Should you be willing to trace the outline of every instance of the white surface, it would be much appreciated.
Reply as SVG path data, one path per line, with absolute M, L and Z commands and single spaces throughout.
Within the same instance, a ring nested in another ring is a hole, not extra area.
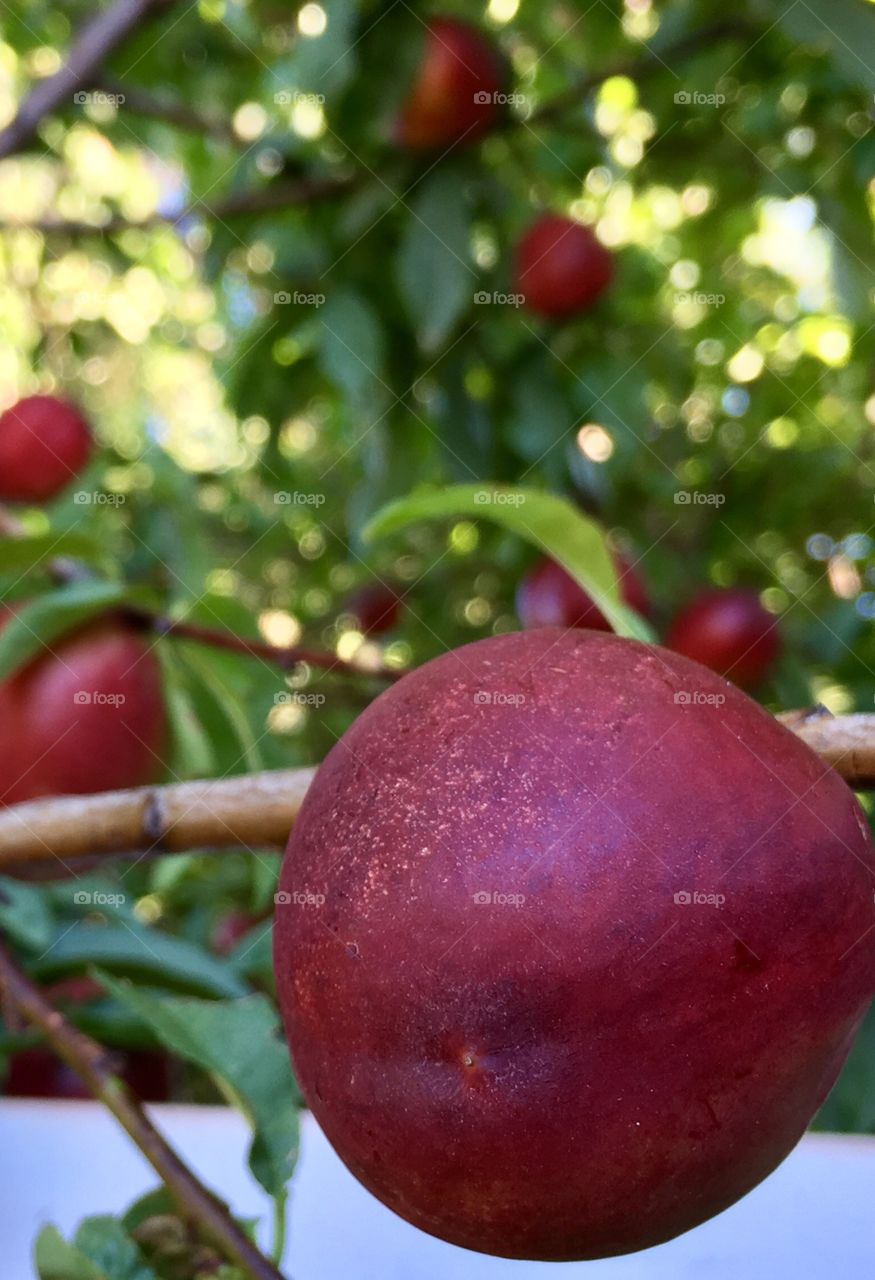
M 422 1234 L 383 1208 L 349 1176 L 308 1115 L 304 1123 L 303 1155 L 292 1188 L 290 1237 L 285 1272 L 290 1280 L 535 1280 L 549 1275 L 558 1280 L 785 1280 L 854 1280 L 871 1273 L 875 1247 L 875 1214 L 871 1211 L 875 1179 L 875 1139 L 809 1135 L 778 1171 L 743 1201 L 696 1230 L 664 1246 L 625 1258 L 585 1264 L 537 1264 L 505 1261 L 459 1250 Z M 119 1211 L 156 1182 L 139 1154 L 101 1108 L 92 1103 L 53 1103 L 3 1100 L 0 1104 L 0 1277 L 4 1280 L 33 1280 L 32 1243 L 41 1225 L 53 1221 L 67 1236 L 84 1215 Z M 205 1179 L 243 1214 L 266 1216 L 267 1201 L 244 1167 L 249 1138 L 241 1119 L 222 1108 L 154 1107 L 150 1110 L 162 1129 Z

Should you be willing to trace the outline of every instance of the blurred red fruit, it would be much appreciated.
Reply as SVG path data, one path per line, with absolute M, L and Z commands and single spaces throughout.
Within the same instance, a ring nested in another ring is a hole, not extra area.
M 524 627 L 529 628 L 544 626 L 578 627 L 606 631 L 613 630 L 607 620 L 587 593 L 563 567 L 553 560 L 543 558 L 519 582 L 516 599 L 517 612 Z M 620 590 L 623 601 L 641 615 L 647 616 L 651 610 L 643 580 L 624 556 L 615 553 L 615 566 L 620 578 Z
M 524 296 L 526 306 L 532 311 L 546 317 L 564 317 L 583 311 L 594 303 L 604 292 L 614 277 L 614 263 L 612 255 L 599 241 L 590 229 L 562 216 L 545 214 L 532 224 L 517 246 L 515 291 Z
M 73 1070 L 46 1048 L 35 1048 L 21 1051 L 12 1055 L 3 1091 L 8 1096 L 23 1098 L 89 1099 L 93 1096 Z M 153 1051 L 138 1050 L 118 1054 L 120 1074 L 132 1091 L 141 1101 L 158 1102 L 170 1100 L 170 1065 L 166 1055 Z
M 42 796 L 89 793 L 148 784 L 159 773 L 166 739 L 166 715 L 160 669 L 156 656 L 142 637 L 114 619 L 103 619 L 65 638 L 0 685 L 0 805 L 9 805 Z M 0 610 L 0 631 L 10 621 L 12 610 Z
M 496 120 L 500 109 L 495 99 L 504 82 L 501 61 L 492 46 L 476 28 L 464 22 L 446 18 L 433 18 L 428 23 L 425 48 L 415 81 L 403 107 L 396 131 L 396 139 L 400 145 L 413 149 L 429 149 L 448 146 L 456 142 L 470 142 L 483 135 Z
M 23 399 L 0 415 L 0 500 L 21 503 L 44 503 L 59 494 L 86 465 L 91 455 L 92 441 L 88 423 L 75 407 L 53 396 L 37 395 Z
M 756 591 L 742 588 L 710 590 L 699 595 L 679 613 L 671 627 L 666 643 L 668 647 L 728 677 L 743 688 L 755 685 L 767 675 L 781 651 L 781 640 L 776 618 L 763 607 Z
M 351 616 L 356 620 L 357 628 L 364 635 L 370 637 L 380 635 L 392 629 L 396 624 L 403 609 L 403 600 L 391 586 L 380 583 L 366 585 L 351 592 L 344 602 L 342 612 Z

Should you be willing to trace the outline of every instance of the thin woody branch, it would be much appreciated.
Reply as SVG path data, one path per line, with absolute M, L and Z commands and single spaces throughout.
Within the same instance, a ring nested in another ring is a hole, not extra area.
M 111 1062 L 104 1048 L 67 1022 L 19 967 L 5 947 L 0 942 L 0 989 L 6 1006 L 41 1032 L 51 1047 L 80 1077 L 94 1096 L 106 1106 L 136 1144 L 173 1196 L 182 1218 L 192 1225 L 230 1261 L 240 1267 L 251 1280 L 283 1280 L 281 1273 L 258 1249 L 234 1220 L 226 1207 L 180 1159 L 118 1076 L 114 1074 Z
M 0 810 L 0 871 L 50 866 L 54 861 L 62 874 L 80 859 L 97 859 L 134 853 L 283 848 L 315 772 L 313 767 L 260 773 L 247 776 L 85 796 L 37 800 Z M 857 790 L 875 789 L 875 713 L 833 717 L 822 708 L 787 713 L 777 717 Z
M 110 7 L 99 12 L 82 29 L 70 50 L 64 64 L 56 74 L 37 84 L 22 103 L 15 118 L 0 134 L 0 159 L 13 155 L 31 142 L 43 120 L 55 110 L 72 101 L 75 92 L 91 85 L 106 60 L 137 26 L 169 6 L 174 0 L 117 0 Z
M 132 228 L 146 228 L 163 225 L 174 226 L 194 217 L 224 221 L 247 215 L 274 211 L 344 195 L 367 179 L 367 170 L 355 170 L 345 175 L 320 178 L 305 177 L 293 182 L 279 183 L 256 192 L 245 192 L 212 205 L 198 202 L 176 215 L 166 215 L 156 212 L 146 219 L 135 222 L 116 216 L 103 224 L 52 219 L 20 224 L 6 222 L 0 229 L 11 230 L 21 227 L 46 234 L 57 233 L 73 237 L 114 234 Z M 616 76 L 623 76 L 640 83 L 686 57 L 723 39 L 748 37 L 756 28 L 742 18 L 722 18 L 680 38 L 657 54 L 649 50 L 642 56 L 619 63 L 584 77 L 539 106 L 525 122 L 508 115 L 504 128 L 518 127 L 522 122 L 528 128 L 553 121 L 580 104 L 605 81 Z M 192 122 L 187 112 L 175 121 L 182 127 L 190 127 Z M 145 114 L 149 114 L 149 102 L 140 100 Z
M 371 668 L 344 660 L 327 651 L 297 646 L 282 648 L 268 643 L 239 636 L 235 633 L 207 627 L 151 613 L 147 610 L 131 608 L 125 611 L 127 617 L 136 624 L 146 627 L 160 635 L 190 640 L 211 647 L 256 657 L 287 671 L 302 663 L 327 671 L 346 675 L 373 676 L 390 680 L 398 679 L 404 673 L 382 666 Z
M 142 788 L 92 795 L 30 801 L 0 811 L 0 870 L 56 862 L 61 875 L 75 861 L 135 852 L 182 852 L 194 849 L 258 849 L 283 847 L 316 769 L 299 768 L 214 780 L 181 783 L 155 788 Z

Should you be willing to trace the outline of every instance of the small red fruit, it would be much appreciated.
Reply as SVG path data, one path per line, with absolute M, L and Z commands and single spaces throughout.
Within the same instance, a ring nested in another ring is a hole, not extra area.
M 678 614 L 671 627 L 666 643 L 668 647 L 726 676 L 742 687 L 751 687 L 764 679 L 780 654 L 781 642 L 777 619 L 763 607 L 756 591 L 744 588 L 710 590 L 698 596 Z
M 166 716 L 160 668 L 155 655 L 141 636 L 112 618 L 94 623 L 64 638 L 0 685 L 0 805 L 8 805 L 43 796 L 90 793 L 148 784 L 160 770 L 166 737 Z M 0 612 L 0 629 L 10 621 L 11 610 Z
M 764 709 L 715 673 L 669 651 L 598 632 L 545 628 L 488 638 L 424 664 L 373 701 L 321 765 L 295 824 L 283 869 L 274 931 L 277 989 L 299 1082 L 320 1126 L 349 1169 L 377 1198 L 423 1230 L 461 1246 L 512 1258 L 581 1260 L 632 1252 L 667 1240 L 728 1207 L 763 1179 L 793 1148 L 834 1082 L 875 992 L 875 851 L 863 812 L 840 777 Z
M 553 560 L 544 557 L 530 569 L 519 583 L 516 599 L 517 612 L 524 627 L 529 628 L 544 626 L 579 627 L 605 631 L 612 631 L 610 624 L 587 593 L 563 567 Z M 642 579 L 624 556 L 615 553 L 614 560 L 620 583 L 620 590 L 623 601 L 637 612 L 645 616 L 649 615 L 650 605 Z
M 496 97 L 504 82 L 501 62 L 493 47 L 476 28 L 464 22 L 447 18 L 433 18 L 428 22 L 424 52 L 415 81 L 403 107 L 396 131 L 396 139 L 400 145 L 413 149 L 430 149 L 448 146 L 456 142 L 471 142 L 483 135 L 494 123 L 499 113 Z
M 522 238 L 517 248 L 515 284 L 516 292 L 524 297 L 526 306 L 532 311 L 546 317 L 566 317 L 589 308 L 606 290 L 614 275 L 614 257 L 599 241 L 591 229 L 563 216 L 545 215 L 536 220 Z
M 40 1047 L 17 1052 L 11 1057 L 3 1091 L 8 1097 L 89 1100 L 94 1096 L 76 1073 L 48 1049 Z M 122 1077 L 132 1091 L 142 1102 L 167 1102 L 170 1097 L 170 1064 L 166 1055 L 153 1051 L 138 1050 L 116 1054 Z
M 373 583 L 358 588 L 347 597 L 342 608 L 342 612 L 354 618 L 358 629 L 366 636 L 371 637 L 383 634 L 395 626 L 404 607 L 402 597 L 389 585 L 381 583 Z
M 21 503 L 43 503 L 57 496 L 87 464 L 92 450 L 92 436 L 86 420 L 74 406 L 53 396 L 37 395 L 23 399 L 0 415 L 0 500 Z

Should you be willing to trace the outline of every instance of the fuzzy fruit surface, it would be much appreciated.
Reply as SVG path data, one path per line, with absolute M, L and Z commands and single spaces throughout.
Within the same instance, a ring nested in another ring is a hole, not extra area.
M 777 619 L 763 607 L 756 592 L 745 588 L 710 590 L 694 599 L 674 620 L 666 642 L 668 647 L 726 676 L 743 687 L 752 687 L 767 675 L 780 654 L 781 642 Z
M 356 621 L 359 630 L 368 637 L 384 634 L 396 625 L 403 610 L 403 599 L 390 585 L 379 583 L 365 585 L 350 593 L 344 602 L 342 612 L 351 615 Z
M 553 560 L 544 557 L 526 573 L 519 584 L 516 596 L 517 615 L 526 628 L 546 626 L 575 627 L 612 631 L 610 624 L 589 595 L 563 567 Z M 641 615 L 646 616 L 650 613 L 650 604 L 643 581 L 631 564 L 623 556 L 615 555 L 614 559 L 623 601 Z
M 603 294 L 613 279 L 614 265 L 612 254 L 599 241 L 590 229 L 562 216 L 546 215 L 538 219 L 524 235 L 517 248 L 515 287 L 518 294 L 524 295 L 526 307 L 544 317 L 566 317 L 587 309 Z
M 24 503 L 43 503 L 53 498 L 64 489 L 87 464 L 93 448 L 89 425 L 75 407 L 53 396 L 37 395 L 23 399 L 0 415 L 0 500 Z
M 0 685 L 0 806 L 45 796 L 90 793 L 148 784 L 160 773 L 166 737 L 166 717 L 159 664 L 147 641 L 115 620 L 102 620 L 60 640 L 48 651 Z M 9 610 L 0 612 L 0 630 L 9 621 Z
M 716 674 L 670 652 L 595 631 L 542 629 L 493 637 L 452 651 L 414 671 L 370 705 L 322 764 L 295 825 L 281 877 L 281 889 L 299 897 L 275 912 L 275 962 L 280 1002 L 299 1082 L 321 1127 L 347 1166 L 376 1197 L 419 1228 L 463 1247 L 513 1258 L 571 1260 L 621 1254 L 663 1242 L 721 1211 L 757 1184 L 790 1152 L 832 1085 L 875 989 L 874 849 L 862 812 L 842 780 L 762 708 Z
M 464 22 L 446 18 L 433 18 L 428 24 L 423 55 L 414 84 L 404 105 L 396 129 L 396 139 L 400 145 L 413 149 L 429 149 L 475 140 L 488 131 L 498 117 L 501 108 L 494 98 L 504 84 L 503 68 L 493 47 L 476 28 Z

